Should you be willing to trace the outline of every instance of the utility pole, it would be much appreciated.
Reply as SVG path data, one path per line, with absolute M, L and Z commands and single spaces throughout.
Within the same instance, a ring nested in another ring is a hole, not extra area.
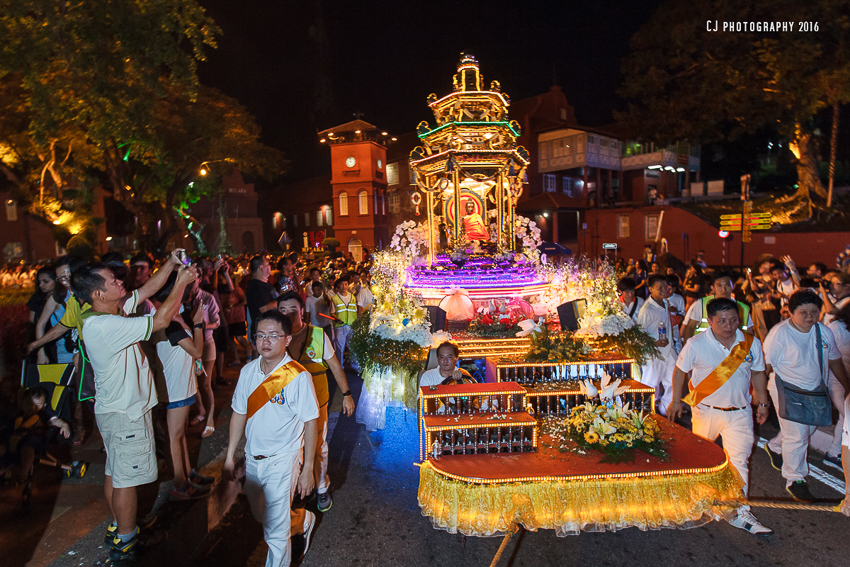
M 741 245 L 741 256 L 740 267 L 742 271 L 745 265 L 744 256 L 745 244 L 751 241 L 751 229 L 749 223 L 749 217 L 751 206 L 749 199 L 750 193 L 750 182 L 751 176 L 747 174 L 741 177 L 741 191 L 742 209 L 741 228 L 742 232 Z

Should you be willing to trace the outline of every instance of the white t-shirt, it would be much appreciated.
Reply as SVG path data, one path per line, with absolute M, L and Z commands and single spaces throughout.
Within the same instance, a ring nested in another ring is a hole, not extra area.
M 807 334 L 796 330 L 788 319 L 775 325 L 769 332 L 764 344 L 765 360 L 785 382 L 807 390 L 814 390 L 822 381 L 822 371 L 820 367 L 816 347 L 816 331 L 814 325 Z M 823 369 L 827 368 L 827 360 L 842 359 L 832 332 L 829 328 L 818 323 L 822 336 L 822 344 L 817 346 L 823 353 Z
M 305 370 L 284 387 L 282 391 L 266 404 L 252 417 L 247 420 L 245 453 L 252 456 L 262 455 L 267 456 L 296 453 L 303 446 L 304 423 L 318 418 L 318 405 L 311 374 Z M 234 412 L 245 415 L 248 411 L 248 399 L 257 387 L 270 375 L 262 372 L 260 364 L 264 358 L 260 357 L 243 366 L 232 400 L 232 408 Z M 293 360 L 286 354 L 272 372 Z
M 83 323 L 82 334 L 95 376 L 96 395 L 95 413 L 100 414 L 121 412 L 126 413 L 129 420 L 136 421 L 157 404 L 157 397 L 147 358 L 141 350 L 139 342 L 150 338 L 153 324 L 151 316 L 133 317 L 106 314 L 89 316 Z M 134 291 L 124 304 L 123 309 L 125 314 L 133 313 L 138 305 L 138 291 Z
M 666 299 L 663 306 L 658 304 L 655 300 L 651 298 L 645 301 L 639 312 L 637 323 L 655 340 L 659 340 L 658 326 L 663 322 L 667 330 L 667 336 L 668 342 L 666 346 L 658 348 L 663 359 L 668 359 L 674 354 L 673 349 L 673 343 L 671 325 L 669 314 L 667 310 L 667 303 Z
M 193 340 L 191 332 L 178 323 L 172 321 L 167 328 L 154 332 L 152 339 L 156 346 L 156 352 L 161 362 L 167 388 L 168 402 L 175 402 L 181 401 L 197 394 L 197 381 L 193 369 L 193 357 L 179 345 L 180 341 L 187 338 Z
M 420 381 L 420 387 L 423 387 L 435 385 L 440 385 L 446 378 L 441 375 L 439 367 L 438 367 L 425 371 L 422 375 Z
M 850 368 L 850 332 L 841 321 L 832 321 L 828 326 L 832 332 L 838 349 L 841 355 L 842 361 L 846 370 Z M 835 379 L 834 375 L 830 369 L 830 378 Z
M 636 324 L 641 309 L 644 304 L 644 299 L 637 296 L 635 300 L 637 304 L 635 307 L 635 301 L 627 305 L 620 301 L 626 315 L 631 314 L 631 317 Z M 632 309 L 634 306 L 634 312 L 632 313 Z
M 362 286 L 360 291 L 357 297 L 357 306 L 364 309 L 368 309 L 372 303 L 374 298 L 372 292 L 368 286 Z
M 755 337 L 748 355 L 728 381 L 701 402 L 706 405 L 723 408 L 730 407 L 747 407 L 751 404 L 750 387 L 752 371 L 764 371 L 765 365 L 760 341 Z M 691 372 L 691 382 L 696 386 L 721 364 L 731 351 L 718 341 L 709 327 L 706 332 L 701 333 L 686 343 L 678 357 L 676 366 L 685 373 Z M 740 330 L 736 330 L 736 338 L 738 342 L 744 342 L 744 333 Z
M 837 310 L 844 307 L 850 300 L 850 296 L 848 296 L 833 302 Z M 822 324 L 829 326 L 835 320 L 835 316 L 831 314 L 824 314 Z
M 691 321 L 695 321 L 698 327 L 701 322 L 703 317 L 703 302 L 706 298 L 699 298 L 693 302 L 687 312 L 683 324 L 686 325 Z M 748 312 L 746 325 L 746 329 L 750 329 L 753 327 L 753 323 L 751 313 Z

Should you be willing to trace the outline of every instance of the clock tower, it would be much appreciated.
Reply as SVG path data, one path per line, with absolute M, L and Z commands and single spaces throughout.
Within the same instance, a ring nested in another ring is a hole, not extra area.
M 363 250 L 367 248 L 370 253 L 389 244 L 389 232 L 387 212 L 386 145 L 389 140 L 386 132 L 381 132 L 374 126 L 359 119 L 318 133 L 321 142 L 330 146 L 335 237 L 341 242 L 341 250 L 350 252 L 358 262 L 364 258 Z

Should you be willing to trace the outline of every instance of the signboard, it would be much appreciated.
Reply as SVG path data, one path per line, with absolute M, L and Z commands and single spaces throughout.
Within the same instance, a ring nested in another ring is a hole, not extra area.
M 609 249 L 616 250 L 618 247 L 617 243 L 603 243 L 602 248 L 605 249 Z

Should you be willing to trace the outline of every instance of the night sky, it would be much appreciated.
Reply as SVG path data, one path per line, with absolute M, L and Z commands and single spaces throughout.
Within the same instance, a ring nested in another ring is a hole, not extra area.
M 420 120 L 434 121 L 424 101 L 429 93 L 448 94 L 460 51 L 469 50 L 477 56 L 486 82 L 499 79 L 503 90 L 515 101 L 546 92 L 556 79 L 575 110 L 579 123 L 591 126 L 612 122 L 611 110 L 619 105 L 616 90 L 620 81 L 620 61 L 628 52 L 628 40 L 652 14 L 660 0 L 636 0 L 443 2 L 367 1 L 198 0 L 223 30 L 218 46 L 199 67 L 201 83 L 219 88 L 245 105 L 262 126 L 264 142 L 284 150 L 294 163 L 284 183 L 327 172 L 327 151 L 317 143 L 316 132 L 354 119 L 353 113 L 395 135 L 414 130 Z

